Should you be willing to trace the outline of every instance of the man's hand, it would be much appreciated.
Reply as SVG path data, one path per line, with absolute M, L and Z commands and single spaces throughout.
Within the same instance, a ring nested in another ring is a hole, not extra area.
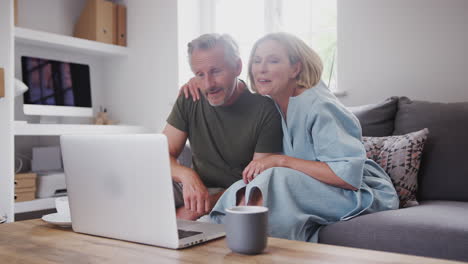
M 180 207 L 176 209 L 176 214 L 178 219 L 182 219 L 194 221 L 207 213 L 200 213 L 192 211 L 189 210 L 184 207 Z M 224 190 L 217 193 L 213 194 L 210 195 L 210 205 L 211 203 L 210 211 L 214 206 L 224 192 L 226 190 Z
M 185 207 L 188 210 L 202 214 L 210 213 L 211 208 L 210 197 L 208 191 L 206 187 L 198 176 L 199 175 L 194 175 L 188 176 L 182 178 L 183 191 L 183 195 Z
M 193 101 L 200 100 L 200 92 L 198 83 L 196 77 L 193 77 L 185 84 L 180 88 L 179 92 L 179 96 L 182 94 L 186 95 L 185 96 L 185 98 L 188 98 L 189 94 L 192 96 Z
M 192 169 L 179 164 L 176 159 L 180 154 L 184 146 L 188 136 L 187 133 L 176 128 L 169 124 L 168 123 L 162 132 L 167 136 L 170 156 L 172 179 L 176 182 L 181 182 L 183 185 L 183 195 L 185 207 L 188 210 L 200 213 L 210 212 L 210 203 L 207 189 L 196 172 Z
M 279 167 L 281 166 L 281 162 L 283 158 L 283 155 L 270 155 L 252 160 L 249 164 L 244 170 L 242 174 L 244 183 L 248 184 L 251 181 L 259 174 L 265 170 L 274 167 Z

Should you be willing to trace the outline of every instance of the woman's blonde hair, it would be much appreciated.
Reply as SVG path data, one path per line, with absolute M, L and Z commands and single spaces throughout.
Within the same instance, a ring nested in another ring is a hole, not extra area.
M 257 92 L 257 90 L 252 72 L 252 65 L 256 50 L 261 43 L 267 40 L 274 40 L 284 46 L 287 52 L 291 66 L 300 61 L 302 68 L 300 72 L 296 77 L 298 85 L 305 88 L 313 88 L 320 80 L 323 69 L 323 65 L 319 55 L 302 40 L 295 36 L 288 33 L 280 32 L 278 33 L 272 33 L 268 34 L 256 41 L 251 51 L 249 59 L 248 70 L 250 86 L 253 91 Z

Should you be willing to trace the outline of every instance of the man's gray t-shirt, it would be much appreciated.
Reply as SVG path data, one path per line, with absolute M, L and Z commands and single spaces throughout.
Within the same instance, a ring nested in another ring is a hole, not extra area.
M 255 152 L 262 153 L 271 153 L 282 152 L 282 135 L 281 118 L 272 100 L 268 98 L 251 92 L 245 89 L 233 105 L 212 107 L 202 95 L 200 100 L 194 102 L 190 96 L 187 100 L 183 95 L 179 96 L 167 120 L 169 124 L 182 131 L 188 133 L 192 154 L 192 158 L 194 169 L 199 175 L 204 184 L 208 187 L 218 187 L 227 188 L 232 184 L 242 178 L 242 172 L 252 159 Z

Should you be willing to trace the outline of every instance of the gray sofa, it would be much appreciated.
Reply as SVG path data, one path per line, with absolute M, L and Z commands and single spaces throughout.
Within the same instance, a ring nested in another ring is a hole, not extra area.
M 429 129 L 429 134 L 424 146 L 418 177 L 417 206 L 359 216 L 350 220 L 336 223 L 322 228 L 319 234 L 319 243 L 361 248 L 456 260 L 468 261 L 468 103 L 453 103 L 449 104 L 413 101 L 405 97 L 392 97 L 380 103 L 358 107 L 350 107 L 351 111 L 357 116 L 361 124 L 364 136 L 380 137 L 394 135 L 401 135 L 427 128 Z M 191 154 L 188 146 L 179 157 L 179 162 L 187 166 L 191 166 Z
M 363 131 L 363 136 L 379 137 L 393 135 L 401 135 L 427 128 L 429 132 L 423 151 L 418 177 L 417 206 L 359 216 L 350 220 L 336 223 L 322 228 L 319 234 L 319 243 L 386 251 L 415 255 L 464 261 L 468 261 L 468 103 L 436 103 L 420 101 L 413 101 L 405 97 L 392 97 L 379 104 L 350 108 L 360 120 Z

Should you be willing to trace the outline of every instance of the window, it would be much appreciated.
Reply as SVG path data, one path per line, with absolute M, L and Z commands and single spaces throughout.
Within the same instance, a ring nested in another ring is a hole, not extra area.
M 193 16 L 199 18 L 199 32 L 192 32 L 191 35 L 195 37 L 200 34 L 213 32 L 230 34 L 236 40 L 239 45 L 241 56 L 244 66 L 241 78 L 247 79 L 247 66 L 250 50 L 256 40 L 267 33 L 282 31 L 291 33 L 301 38 L 321 56 L 324 65 L 323 80 L 332 90 L 336 90 L 336 72 L 337 16 L 337 9 L 336 0 L 198 0 L 199 13 Z M 181 67 L 181 84 L 188 80 L 182 76 L 188 76 Z M 191 33 L 180 32 L 184 35 Z M 182 36 L 178 39 L 186 39 Z M 185 0 L 180 3 L 184 5 Z M 181 20 L 188 18 L 184 16 Z

